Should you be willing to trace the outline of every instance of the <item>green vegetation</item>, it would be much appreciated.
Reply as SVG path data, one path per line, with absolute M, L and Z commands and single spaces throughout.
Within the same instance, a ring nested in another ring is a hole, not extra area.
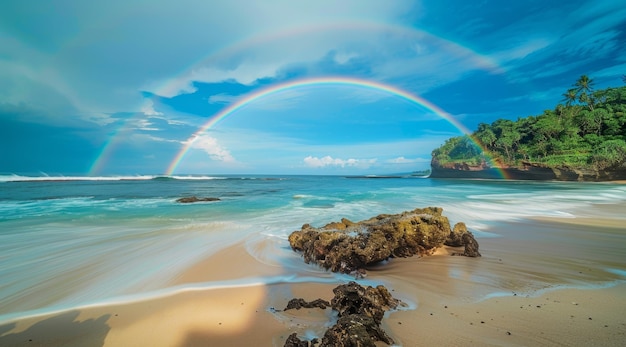
M 479 165 L 488 161 L 492 157 L 497 164 L 513 167 L 519 166 L 524 163 L 554 167 L 564 167 L 601 170 L 615 168 L 626 164 L 626 87 L 612 88 L 594 91 L 593 82 L 589 77 L 582 75 L 571 88 L 563 94 L 563 104 L 558 104 L 554 110 L 545 110 L 542 115 L 520 118 L 516 121 L 500 119 L 490 124 L 481 123 L 471 136 L 462 136 L 449 139 L 439 148 L 433 150 L 433 158 L 442 165 L 460 163 L 471 165 Z M 481 147 L 487 150 L 490 156 L 486 156 Z

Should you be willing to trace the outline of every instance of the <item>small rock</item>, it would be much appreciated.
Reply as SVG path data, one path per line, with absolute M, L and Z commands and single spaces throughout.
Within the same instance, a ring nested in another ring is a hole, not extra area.
M 292 309 L 311 308 L 318 308 L 325 309 L 331 306 L 329 302 L 325 300 L 321 299 L 317 299 L 310 302 L 308 302 L 301 298 L 294 298 L 289 301 L 284 311 Z
M 292 333 L 287 339 L 285 342 L 284 347 L 309 347 L 309 343 L 310 342 L 301 340 L 298 338 L 296 333 Z
M 370 286 L 364 287 L 353 281 L 347 284 L 339 286 L 333 289 L 335 295 L 331 301 L 331 305 L 334 310 L 338 311 L 340 317 L 347 314 L 356 314 L 365 315 L 374 319 L 378 325 L 381 321 L 386 310 L 393 309 L 402 304 L 400 300 L 393 298 L 386 288 L 381 285 L 374 288 Z
M 340 347 L 363 346 L 375 346 L 375 342 L 380 341 L 389 344 L 394 344 L 393 339 L 386 334 L 375 321 L 374 319 L 368 316 L 357 314 L 351 314 L 340 318 L 334 326 L 327 330 L 322 339 L 320 347 Z
M 188 203 L 203 202 L 220 201 L 220 199 L 218 198 L 213 197 L 199 198 L 195 196 L 190 196 L 192 197 L 185 197 L 177 199 L 176 202 L 181 203 Z

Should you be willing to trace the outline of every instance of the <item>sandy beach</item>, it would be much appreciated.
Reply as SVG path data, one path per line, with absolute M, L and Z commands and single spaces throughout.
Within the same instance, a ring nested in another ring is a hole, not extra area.
M 626 337 L 626 286 L 622 273 L 601 270 L 623 265 L 624 244 L 616 244 L 614 249 L 596 249 L 595 240 L 603 244 L 617 234 L 623 240 L 624 229 L 619 219 L 607 221 L 580 214 L 586 223 L 573 223 L 572 219 L 528 220 L 500 224 L 500 236 L 480 239 L 482 259 L 449 256 L 450 249 L 443 249 L 431 257 L 396 259 L 370 269 L 364 284 L 381 283 L 387 286 L 395 297 L 407 303 L 408 307 L 389 313 L 383 323 L 385 329 L 401 346 L 456 345 L 495 346 L 508 345 L 587 346 L 620 346 Z M 322 335 L 331 317 L 331 310 L 305 309 L 298 311 L 279 312 L 291 298 L 301 297 L 307 300 L 332 298 L 332 288 L 341 283 L 295 283 L 251 284 L 204 288 L 201 283 L 218 280 L 228 281 L 259 276 L 283 276 L 286 270 L 274 265 L 260 262 L 248 253 L 243 242 L 212 255 L 179 274 L 171 283 L 172 287 L 181 286 L 180 290 L 137 301 L 105 304 L 1 323 L 0 328 L 0 346 L 242 346 L 247 345 L 282 346 L 288 335 L 295 332 L 302 338 Z M 597 212 L 607 209 L 607 215 L 625 206 L 596 206 Z M 536 237 L 546 230 L 554 232 L 538 242 Z M 563 236 L 586 232 L 585 237 Z

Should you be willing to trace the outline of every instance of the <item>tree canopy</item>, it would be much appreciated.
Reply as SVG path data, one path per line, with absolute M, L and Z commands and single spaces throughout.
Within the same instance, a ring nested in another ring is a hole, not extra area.
M 593 80 L 583 74 L 563 95 L 563 104 L 559 104 L 552 110 L 546 110 L 540 115 L 525 117 L 517 120 L 499 119 L 490 124 L 481 123 L 476 131 L 469 135 L 450 138 L 440 147 L 433 151 L 433 158 L 441 164 L 452 163 L 463 163 L 474 165 L 487 161 L 490 157 L 500 164 L 512 167 L 519 166 L 523 163 L 539 164 L 554 167 L 587 168 L 599 170 L 609 169 L 626 164 L 626 87 L 610 88 L 594 91 Z

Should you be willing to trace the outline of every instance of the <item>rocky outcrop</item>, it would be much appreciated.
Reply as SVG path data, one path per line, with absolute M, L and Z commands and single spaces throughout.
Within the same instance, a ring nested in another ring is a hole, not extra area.
M 468 231 L 464 223 L 460 222 L 455 225 L 454 228 L 444 243 L 445 245 L 453 247 L 459 247 L 464 246 L 464 252 L 453 252 L 452 255 L 459 255 L 471 257 L 480 257 L 481 255 L 478 250 L 479 246 L 472 233 Z
M 446 239 L 444 243 L 445 245 L 453 247 L 460 247 L 464 245 L 463 243 L 462 236 L 466 233 L 468 233 L 467 227 L 466 227 L 465 223 L 459 222 L 454 227 Z
M 405 257 L 430 255 L 450 238 L 454 237 L 460 240 L 459 245 L 465 245 L 461 235 L 468 233 L 465 225 L 457 225 L 451 230 L 448 218 L 442 215 L 442 209 L 438 207 L 430 207 L 391 215 L 383 214 L 370 219 L 356 223 L 343 218 L 340 222 L 330 223 L 320 228 L 315 228 L 308 224 L 303 225 L 301 230 L 293 232 L 288 238 L 293 251 L 301 252 L 306 263 L 314 263 L 334 272 L 362 274 L 364 267 L 395 257 Z
M 215 197 L 207 197 L 201 198 L 194 196 L 190 196 L 192 197 L 183 197 L 176 200 L 176 202 L 181 203 L 186 203 L 205 202 L 220 201 L 220 199 Z
M 357 315 L 366 316 L 372 318 L 376 324 L 380 324 L 386 311 L 397 308 L 402 302 L 392 297 L 388 290 L 384 286 L 380 285 L 374 288 L 370 286 L 365 287 L 361 286 L 355 282 L 350 282 L 347 284 L 341 285 L 333 289 L 334 296 L 331 302 L 332 309 L 338 312 L 339 317 L 351 315 Z
M 321 340 L 315 339 L 308 341 L 299 339 L 296 333 L 290 335 L 283 346 L 290 347 L 329 346 L 375 346 L 378 341 L 393 345 L 393 340 L 380 326 L 385 312 L 389 310 L 394 309 L 403 304 L 400 300 L 393 298 L 387 289 L 381 285 L 374 288 L 370 286 L 366 287 L 360 286 L 355 281 L 333 288 L 334 296 L 329 305 L 337 312 L 338 322 L 327 330 Z M 308 303 L 303 299 L 292 299 L 290 303 L 294 301 Z M 319 302 L 324 300 L 318 299 L 311 302 Z
M 616 168 L 604 170 L 582 169 L 578 169 L 567 167 L 552 167 L 535 163 L 523 162 L 520 167 L 490 167 L 485 164 L 475 166 L 471 166 L 465 163 L 457 163 L 442 165 L 433 159 L 431 163 L 431 173 L 429 177 L 434 178 L 484 179 L 502 179 L 527 180 L 547 180 L 570 181 L 601 181 L 626 180 L 626 167 L 623 166 Z

